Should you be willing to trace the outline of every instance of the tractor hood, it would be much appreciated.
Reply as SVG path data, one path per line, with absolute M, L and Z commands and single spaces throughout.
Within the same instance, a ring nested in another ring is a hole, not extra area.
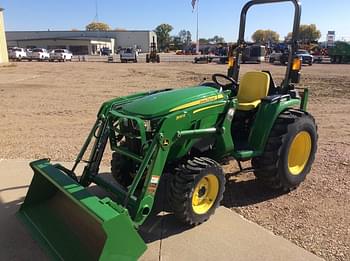
M 131 114 L 139 116 L 143 118 L 151 118 L 156 117 L 187 108 L 221 99 L 224 97 L 216 88 L 203 86 L 198 86 L 181 89 L 175 89 L 162 91 L 154 94 L 148 95 L 124 105 L 122 109 L 126 114 Z

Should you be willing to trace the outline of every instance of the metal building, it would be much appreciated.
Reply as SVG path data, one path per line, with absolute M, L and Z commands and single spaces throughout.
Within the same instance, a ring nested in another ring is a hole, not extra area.
M 7 63 L 8 61 L 8 57 L 7 46 L 6 42 L 4 25 L 3 12 L 4 9 L 0 7 L 0 63 Z
M 15 46 L 25 48 L 32 48 L 39 47 L 48 49 L 61 48 L 65 48 L 71 50 L 75 54 L 83 55 L 84 54 L 96 54 L 101 48 L 106 47 L 116 52 L 119 48 L 135 47 L 139 49 L 143 52 L 148 52 L 152 39 L 157 35 L 152 31 L 140 31 L 137 30 L 133 31 L 65 31 L 10 31 L 6 32 L 7 42 L 8 46 Z

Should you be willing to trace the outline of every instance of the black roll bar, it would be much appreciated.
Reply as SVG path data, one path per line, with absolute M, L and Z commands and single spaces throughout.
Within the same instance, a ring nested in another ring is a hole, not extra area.
M 289 86 L 291 73 L 293 56 L 298 48 L 298 44 L 297 39 L 298 41 L 300 23 L 301 13 L 301 5 L 299 0 L 252 0 L 245 4 L 241 12 L 239 34 L 238 43 L 238 48 L 237 50 L 233 73 L 232 78 L 238 81 L 239 72 L 240 68 L 240 63 L 239 58 L 244 48 L 245 41 L 244 40 L 246 23 L 246 19 L 248 11 L 252 6 L 256 5 L 273 3 L 292 2 L 295 8 L 294 21 L 292 35 L 291 45 L 291 49 L 289 53 L 288 64 L 285 76 L 285 79 L 283 83 L 283 88 L 287 88 Z

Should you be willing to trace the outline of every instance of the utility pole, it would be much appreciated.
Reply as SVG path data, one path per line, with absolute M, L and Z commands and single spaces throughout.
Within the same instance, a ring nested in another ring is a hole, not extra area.
M 198 55 L 199 51 L 199 0 L 197 0 L 197 5 L 196 9 L 197 15 L 197 23 L 196 38 L 196 52 Z
M 94 20 L 95 22 L 99 22 L 98 9 L 98 0 L 95 0 L 95 16 Z

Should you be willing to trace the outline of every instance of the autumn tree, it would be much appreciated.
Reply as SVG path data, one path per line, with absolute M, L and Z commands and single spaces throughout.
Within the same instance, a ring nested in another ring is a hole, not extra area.
M 110 26 L 108 24 L 101 22 L 92 22 L 89 24 L 85 26 L 87 27 L 85 27 L 87 31 L 107 31 L 111 30 Z
M 319 40 L 321 38 L 321 34 L 320 30 L 318 30 L 315 24 L 312 24 L 308 25 L 301 25 L 300 27 L 299 38 L 303 43 L 307 43 Z
M 317 41 L 321 38 L 321 34 L 320 30 L 318 30 L 316 25 L 314 24 L 309 24 L 311 25 L 304 24 L 306 25 L 301 25 L 299 31 L 299 37 L 298 39 L 301 43 L 306 44 L 316 41 Z M 292 36 L 292 33 L 287 33 L 289 34 L 285 37 L 286 41 L 291 40 Z
M 269 30 L 260 30 L 262 29 L 255 31 L 252 36 L 252 40 L 257 43 L 265 44 L 271 42 L 278 42 L 280 37 L 278 33 L 274 31 L 267 29 Z
M 158 26 L 154 30 L 157 36 L 158 44 L 158 45 L 161 50 L 164 50 L 169 47 L 170 41 L 170 33 L 173 29 L 173 27 L 169 24 L 162 24 Z

